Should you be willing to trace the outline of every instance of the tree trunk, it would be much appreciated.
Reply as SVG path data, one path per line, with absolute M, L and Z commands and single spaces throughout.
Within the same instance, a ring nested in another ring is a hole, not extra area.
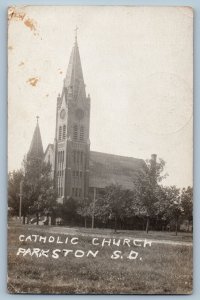
M 117 231 L 117 217 L 115 215 L 114 224 L 114 230 L 116 234 Z
M 36 222 L 38 226 L 39 223 L 39 216 L 37 212 L 36 217 Z
M 87 218 L 85 216 L 84 221 L 85 228 L 87 228 Z
M 149 227 L 149 216 L 147 217 L 146 228 L 146 232 L 148 235 Z
M 51 216 L 51 225 L 56 225 L 55 222 L 55 217 L 53 213 Z
M 178 219 L 176 219 L 176 235 L 177 237 L 178 229 Z
M 92 230 L 94 227 L 94 213 L 92 216 Z

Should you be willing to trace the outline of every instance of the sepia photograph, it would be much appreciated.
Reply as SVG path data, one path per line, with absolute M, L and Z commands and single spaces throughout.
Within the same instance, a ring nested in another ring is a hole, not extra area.
M 8 8 L 8 197 L 7 292 L 13 294 L 129 294 L 178 295 L 192 294 L 193 288 L 193 8 L 184 6 L 28 6 L 12 6 Z

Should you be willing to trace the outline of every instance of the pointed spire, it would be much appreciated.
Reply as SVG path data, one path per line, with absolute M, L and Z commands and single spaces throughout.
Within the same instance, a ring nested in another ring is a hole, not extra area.
M 67 88 L 69 92 L 72 92 L 73 98 L 74 99 L 76 100 L 79 94 L 83 92 L 85 96 L 85 88 L 83 75 L 80 57 L 77 39 L 77 33 L 78 27 L 76 27 L 75 30 L 75 41 L 71 54 L 69 63 L 65 80 L 65 88 Z
M 42 141 L 40 132 L 39 123 L 38 118 L 39 120 L 39 116 L 36 117 L 37 121 L 33 136 L 29 151 L 27 156 L 29 157 L 27 158 L 36 158 L 43 159 L 44 154 L 43 149 Z
M 76 26 L 75 31 L 74 29 L 75 33 L 75 43 L 77 43 L 77 32 L 79 28 Z

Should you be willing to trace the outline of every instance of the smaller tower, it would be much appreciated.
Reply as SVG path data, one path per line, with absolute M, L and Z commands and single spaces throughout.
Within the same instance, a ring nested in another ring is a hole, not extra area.
M 44 154 L 42 142 L 38 118 L 39 120 L 39 116 L 36 117 L 37 121 L 33 136 L 29 150 L 27 154 L 27 160 L 36 159 L 38 159 L 43 160 L 44 156 Z

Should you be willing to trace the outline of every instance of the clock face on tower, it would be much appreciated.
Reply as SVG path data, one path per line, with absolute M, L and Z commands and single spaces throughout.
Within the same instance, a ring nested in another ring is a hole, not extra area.
M 84 118 L 84 111 L 82 109 L 78 108 L 77 110 L 76 108 L 75 115 L 78 120 L 80 120 Z
M 62 109 L 60 113 L 60 116 L 63 120 L 65 118 L 66 114 L 66 113 L 65 109 Z

